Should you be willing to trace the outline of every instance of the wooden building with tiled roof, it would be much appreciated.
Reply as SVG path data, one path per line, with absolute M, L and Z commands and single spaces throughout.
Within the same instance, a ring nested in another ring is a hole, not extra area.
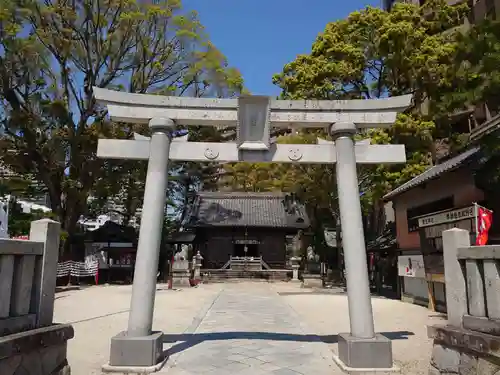
M 442 232 L 455 227 L 469 231 L 472 244 L 475 237 L 475 203 L 491 208 L 496 212 L 499 200 L 494 196 L 486 194 L 478 183 L 480 176 L 479 169 L 489 158 L 478 145 L 472 145 L 460 153 L 442 160 L 419 175 L 398 187 L 384 196 L 385 201 L 392 201 L 395 212 L 396 238 L 400 254 L 398 258 L 398 270 L 402 300 L 429 306 L 435 310 L 444 311 L 446 307 L 446 298 Z M 489 240 L 497 242 L 498 222 L 494 217 Z
M 282 193 L 215 192 L 200 192 L 196 197 L 192 208 L 185 218 L 183 226 L 186 230 L 194 232 L 196 236 L 194 243 L 195 252 L 200 251 L 204 259 L 203 269 L 218 269 L 226 265 L 231 258 L 260 258 L 272 269 L 284 269 L 287 261 L 287 239 L 297 234 L 299 230 L 308 228 L 310 223 L 304 206 L 295 200 L 293 196 Z

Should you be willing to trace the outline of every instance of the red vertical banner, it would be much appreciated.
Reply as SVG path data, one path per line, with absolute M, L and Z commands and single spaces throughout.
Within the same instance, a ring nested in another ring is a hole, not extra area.
M 483 246 L 487 244 L 488 240 L 488 233 L 492 223 L 493 215 L 492 217 L 493 212 L 492 211 L 480 206 L 477 206 L 477 218 L 476 216 L 477 223 L 476 246 Z

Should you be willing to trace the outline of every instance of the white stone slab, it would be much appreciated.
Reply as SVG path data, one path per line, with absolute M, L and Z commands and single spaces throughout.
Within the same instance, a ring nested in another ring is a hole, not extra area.
M 238 108 L 238 99 L 195 98 L 187 97 L 166 96 L 146 94 L 136 94 L 105 89 L 94 87 L 93 92 L 96 99 L 103 104 L 119 103 L 124 105 L 143 106 L 161 106 L 168 107 L 234 109 Z M 412 98 L 412 94 L 387 98 L 364 100 L 365 99 L 342 100 L 288 100 L 272 99 L 270 102 L 271 109 L 280 110 L 296 110 L 300 111 L 309 110 L 337 111 L 348 110 L 358 111 L 383 110 L 392 110 L 400 112 L 406 109 L 411 104 Z
M 134 140 L 138 140 L 142 141 L 146 140 L 148 141 L 152 138 L 134 132 Z M 186 135 L 178 137 L 172 139 L 172 142 L 187 142 L 188 140 L 189 134 L 186 134 Z
M 107 104 L 108 112 L 112 120 L 122 122 L 147 124 L 153 118 L 171 118 L 177 125 L 188 126 L 236 126 L 238 118 L 236 109 L 174 108 L 155 106 L 133 106 L 117 104 Z M 396 121 L 397 112 L 390 110 L 372 111 L 347 111 L 337 112 L 315 111 L 286 111 L 270 112 L 270 124 L 274 127 L 282 127 L 286 128 L 294 126 L 302 128 L 321 128 L 337 122 L 348 123 L 354 123 L 360 128 L 389 127 Z
M 174 97 L 143 94 L 134 94 L 103 89 L 94 88 L 94 96 L 101 104 L 106 105 L 111 118 L 117 121 L 137 123 L 148 123 L 150 119 L 157 117 L 169 118 L 175 121 L 177 125 L 191 126 L 235 126 L 238 119 L 238 99 L 217 99 Z M 410 104 L 412 99 L 411 94 L 397 97 L 369 100 L 342 100 L 338 101 L 298 100 L 294 101 L 286 100 L 270 100 L 270 124 L 275 127 L 313 128 L 324 127 L 337 122 L 344 122 L 355 123 L 359 128 L 372 127 L 386 127 L 394 123 L 397 114 L 407 108 Z
M 270 151 L 239 152 L 237 143 L 189 142 L 171 143 L 170 160 L 233 162 L 241 161 L 254 162 L 281 162 L 288 163 L 331 164 L 336 162 L 336 155 L 335 146 L 328 144 L 313 145 L 287 144 L 272 144 Z M 97 154 L 99 158 L 145 160 L 149 159 L 150 147 L 149 141 L 101 139 L 98 144 Z M 375 145 L 357 144 L 355 148 L 357 163 L 364 164 L 404 163 L 406 158 L 404 145 Z

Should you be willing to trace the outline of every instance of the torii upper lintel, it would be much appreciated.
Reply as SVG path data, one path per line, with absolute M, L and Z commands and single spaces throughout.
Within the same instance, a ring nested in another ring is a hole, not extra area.
M 117 121 L 136 123 L 148 123 L 153 118 L 159 117 L 172 119 L 177 125 L 188 126 L 236 126 L 241 108 L 249 102 L 267 101 L 269 112 L 269 124 L 273 127 L 282 127 L 323 128 L 338 122 L 350 122 L 361 128 L 387 127 L 394 123 L 397 113 L 401 112 L 411 105 L 412 95 L 406 95 L 388 98 L 364 100 L 339 100 L 335 101 L 315 100 L 281 100 L 260 96 L 243 96 L 237 99 L 188 98 L 143 94 L 134 94 L 121 92 L 94 87 L 94 95 L 97 101 L 107 106 L 110 117 Z

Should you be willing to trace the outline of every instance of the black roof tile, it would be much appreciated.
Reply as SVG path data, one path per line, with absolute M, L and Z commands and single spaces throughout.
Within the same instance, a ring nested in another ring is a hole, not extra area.
M 293 228 L 305 228 L 309 226 L 309 220 L 304 205 L 297 203 L 293 213 L 287 212 L 284 203 L 285 193 L 259 193 L 237 192 L 202 192 L 197 195 L 192 212 L 185 226 L 205 226 L 270 227 Z
M 460 154 L 453 157 L 441 163 L 431 167 L 419 175 L 410 180 L 388 193 L 382 198 L 385 200 L 390 200 L 396 196 L 422 184 L 430 180 L 438 177 L 445 173 L 456 169 L 460 167 L 474 155 L 478 153 L 480 147 L 473 147 Z

